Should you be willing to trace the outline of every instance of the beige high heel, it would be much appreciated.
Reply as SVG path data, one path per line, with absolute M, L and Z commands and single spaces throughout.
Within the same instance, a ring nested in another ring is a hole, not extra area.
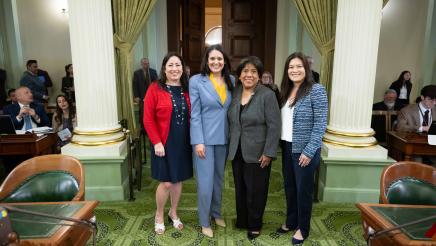
M 213 238 L 213 230 L 209 227 L 202 227 L 202 234 L 203 234 L 208 237 L 211 238 Z
M 225 221 L 221 218 L 215 218 L 215 221 L 216 225 L 223 227 L 226 227 L 226 225 Z

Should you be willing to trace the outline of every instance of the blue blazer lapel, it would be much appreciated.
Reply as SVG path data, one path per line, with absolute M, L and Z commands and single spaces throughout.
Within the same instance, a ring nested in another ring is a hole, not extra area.
M 212 83 L 207 76 L 203 76 L 203 80 L 202 80 L 204 84 L 206 89 L 209 93 L 210 95 L 214 97 L 217 102 L 222 106 L 220 97 L 218 95 Z M 227 98 L 228 97 L 229 95 L 227 94 Z

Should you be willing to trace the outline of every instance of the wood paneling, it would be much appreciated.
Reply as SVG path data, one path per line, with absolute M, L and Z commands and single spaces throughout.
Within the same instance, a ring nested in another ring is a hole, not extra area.
M 274 71 L 275 41 L 276 17 L 277 0 L 270 1 L 262 0 L 223 0 L 223 45 L 231 61 L 232 70 L 235 70 L 241 59 L 244 57 L 252 55 L 258 56 L 264 63 L 266 70 Z

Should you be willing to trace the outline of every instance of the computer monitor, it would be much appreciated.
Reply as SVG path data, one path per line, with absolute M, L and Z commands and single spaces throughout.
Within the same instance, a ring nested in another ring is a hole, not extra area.
M 12 120 L 10 116 L 11 115 L 0 115 L 0 134 L 16 134 L 15 128 Z

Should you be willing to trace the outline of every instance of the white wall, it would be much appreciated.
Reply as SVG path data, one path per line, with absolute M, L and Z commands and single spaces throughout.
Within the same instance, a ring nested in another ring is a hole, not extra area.
M 415 99 L 419 91 L 422 78 L 422 62 L 424 39 L 426 24 L 428 0 L 390 0 L 383 10 L 383 15 L 380 36 L 374 96 L 374 102 L 381 101 L 383 97 L 384 92 L 403 70 L 411 70 L 413 86 L 411 96 L 411 102 Z
M 168 51 L 167 32 L 167 18 L 166 1 L 162 0 L 158 0 L 155 4 L 140 37 L 134 47 L 134 63 L 133 70 L 140 68 L 140 59 L 143 57 L 149 57 L 150 67 L 155 69 L 159 75 L 161 65 L 163 58 Z
M 285 0 L 277 0 L 277 18 L 276 41 L 275 68 L 274 77 L 276 85 L 280 85 L 283 74 L 285 60 L 290 54 L 297 51 L 301 51 L 304 53 L 313 57 L 315 61 L 313 68 L 315 71 L 319 71 L 321 61 L 319 52 L 314 45 L 308 33 L 305 29 L 298 12 L 293 1 Z
M 36 1 L 22 0 L 16 0 L 19 26 L 22 47 L 23 59 L 23 64 L 30 59 L 36 59 L 40 68 L 49 72 L 53 82 L 53 87 L 49 88 L 50 102 L 54 103 L 55 96 L 60 93 L 61 80 L 65 73 L 64 66 L 71 62 L 71 52 L 69 36 L 68 17 L 68 13 L 62 13 L 62 8 L 66 8 L 67 5 L 66 0 L 40 0 Z M 23 66 L 22 71 L 25 71 L 25 66 Z

